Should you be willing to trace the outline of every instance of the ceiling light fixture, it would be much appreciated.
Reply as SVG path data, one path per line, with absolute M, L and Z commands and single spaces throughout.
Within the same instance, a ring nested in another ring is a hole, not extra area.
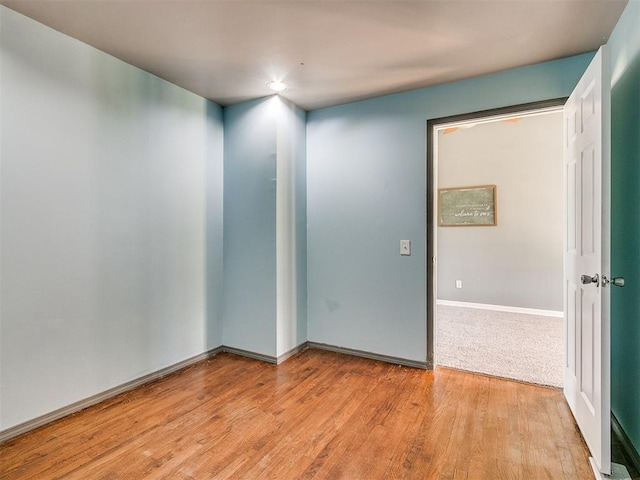
M 273 90 L 277 92 L 279 92 L 283 91 L 287 89 L 287 85 L 285 83 L 278 81 L 272 81 L 267 84 L 268 87 Z

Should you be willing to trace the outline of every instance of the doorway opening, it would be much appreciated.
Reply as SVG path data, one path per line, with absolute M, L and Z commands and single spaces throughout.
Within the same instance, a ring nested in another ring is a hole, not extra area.
M 444 366 L 561 388 L 563 380 L 563 144 L 562 108 L 566 99 L 551 101 L 428 121 L 428 203 L 427 207 L 428 279 L 428 362 L 431 367 Z

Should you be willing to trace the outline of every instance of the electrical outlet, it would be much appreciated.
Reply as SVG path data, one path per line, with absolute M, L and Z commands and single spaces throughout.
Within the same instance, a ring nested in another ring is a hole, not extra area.
M 462 281 L 463 280 L 456 280 L 456 283 L 455 284 L 457 289 L 461 289 L 463 288 Z
M 411 245 L 410 240 L 401 240 L 400 243 L 400 254 L 406 256 L 410 256 L 411 254 Z

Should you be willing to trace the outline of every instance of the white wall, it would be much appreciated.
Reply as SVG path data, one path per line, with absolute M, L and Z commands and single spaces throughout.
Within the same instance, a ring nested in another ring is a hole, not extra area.
M 438 227 L 438 299 L 559 311 L 563 310 L 563 230 L 562 111 L 543 115 L 525 117 L 516 123 L 497 121 L 479 124 L 471 128 L 460 128 L 454 131 L 440 130 L 438 134 L 438 182 L 440 188 L 493 184 L 497 185 L 497 226 L 467 227 Z M 455 280 L 462 280 L 463 289 L 455 288 Z
M 221 345 L 218 312 L 222 247 L 214 225 L 221 230 L 222 121 L 220 108 L 207 101 L 0 6 L 1 51 L 0 216 L 0 431 Z

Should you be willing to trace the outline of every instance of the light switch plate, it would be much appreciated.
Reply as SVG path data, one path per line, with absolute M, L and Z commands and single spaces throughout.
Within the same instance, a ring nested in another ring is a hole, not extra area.
M 411 254 L 411 244 L 410 240 L 401 240 L 400 243 L 400 254 L 406 256 L 410 256 Z

